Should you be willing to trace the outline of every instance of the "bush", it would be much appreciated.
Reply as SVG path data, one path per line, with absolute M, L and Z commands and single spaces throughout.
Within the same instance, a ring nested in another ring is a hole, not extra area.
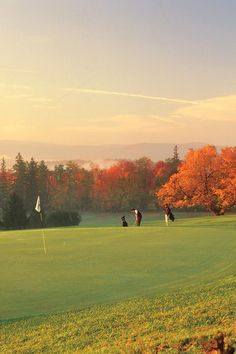
M 1 219 L 0 221 L 0 229 L 4 229 L 4 225 Z
M 56 210 L 49 214 L 46 218 L 46 226 L 50 227 L 63 226 L 78 226 L 81 221 L 81 216 L 76 212 L 70 212 L 58 210 Z
M 41 228 L 42 226 L 41 218 L 39 213 L 35 210 L 34 209 L 29 217 L 28 217 L 27 222 L 27 226 L 30 230 L 31 229 Z M 44 221 L 45 217 L 43 213 L 43 221 Z M 43 226 L 44 226 L 44 222 L 43 222 Z

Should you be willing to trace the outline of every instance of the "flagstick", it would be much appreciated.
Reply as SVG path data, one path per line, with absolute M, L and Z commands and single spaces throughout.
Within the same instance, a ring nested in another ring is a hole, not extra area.
M 42 214 L 40 211 L 41 226 L 43 228 L 41 228 L 43 239 L 43 246 L 45 255 L 45 257 L 47 253 L 46 248 L 45 235 L 43 227 L 43 223 Z

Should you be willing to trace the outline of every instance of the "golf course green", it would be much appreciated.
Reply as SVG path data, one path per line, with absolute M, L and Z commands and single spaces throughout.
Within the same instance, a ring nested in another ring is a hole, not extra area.
M 187 218 L 179 216 L 175 222 L 166 227 L 161 219 L 149 214 L 140 228 L 131 225 L 127 228 L 121 228 L 116 216 L 103 215 L 97 218 L 86 216 L 79 227 L 48 229 L 44 230 L 47 254 L 43 250 L 42 230 L 5 231 L 0 233 L 1 280 L 0 285 L 0 320 L 7 320 L 44 314 L 50 314 L 68 311 L 85 309 L 95 305 L 110 304 L 128 300 L 139 296 L 146 297 L 156 296 L 187 288 L 196 289 L 201 286 L 213 284 L 220 279 L 236 274 L 236 215 L 216 217 L 210 216 Z

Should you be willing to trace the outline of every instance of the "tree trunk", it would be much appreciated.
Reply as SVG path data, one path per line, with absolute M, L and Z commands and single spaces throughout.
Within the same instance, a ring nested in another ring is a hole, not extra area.
M 210 206 L 209 209 L 209 211 L 213 213 L 214 215 L 219 216 L 223 215 L 225 214 L 225 210 L 222 208 L 215 206 Z

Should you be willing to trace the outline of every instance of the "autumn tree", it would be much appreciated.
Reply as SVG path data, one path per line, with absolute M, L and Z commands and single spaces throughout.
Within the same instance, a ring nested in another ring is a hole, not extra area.
M 236 147 L 227 147 L 222 149 L 221 153 L 218 159 L 218 168 L 221 173 L 220 183 L 215 187 L 215 192 L 219 200 L 221 200 L 223 210 L 232 208 L 236 206 Z
M 173 156 L 170 158 L 165 159 L 165 161 L 158 161 L 155 165 L 154 170 L 155 186 L 157 190 L 168 181 L 171 176 L 172 175 L 176 173 L 181 163 L 181 161 L 179 157 L 178 149 L 177 145 L 175 145 L 173 151 Z
M 126 160 L 121 160 L 114 165 L 109 168 L 101 170 L 97 169 L 93 169 L 93 177 L 94 179 L 92 196 L 93 200 L 93 206 L 95 209 L 115 211 L 120 210 L 130 209 L 134 205 L 135 201 L 136 188 L 135 183 L 136 167 L 134 162 Z
M 125 178 L 126 178 L 121 167 L 120 169 L 120 164 L 117 164 L 107 169 L 101 169 L 103 170 L 95 169 L 93 171 L 93 177 L 94 181 L 92 193 L 93 201 L 93 207 L 98 210 L 109 210 L 111 211 L 122 210 L 125 203 L 124 199 L 127 195 L 125 185 Z
M 102 210 L 112 210 L 114 211 L 131 209 L 132 207 L 143 209 L 147 209 L 153 200 L 154 180 L 153 176 L 154 166 L 153 162 L 149 159 L 144 157 L 135 161 L 122 160 L 109 168 L 103 170 L 95 169 L 94 172 L 93 196 L 94 208 Z
M 154 169 L 155 188 L 156 187 L 158 189 L 169 180 L 170 176 L 173 174 L 171 165 L 168 162 L 164 161 L 159 161 L 155 164 Z
M 210 146 L 210 145 L 197 150 L 190 150 L 185 159 L 179 167 L 177 173 L 171 176 L 169 180 L 157 193 L 158 200 L 162 204 L 168 203 L 176 207 L 191 207 L 202 206 L 216 215 L 224 214 L 225 210 L 235 205 L 236 200 L 235 195 L 235 166 L 236 162 L 235 153 L 235 148 L 229 148 L 224 150 L 219 154 L 214 146 Z

